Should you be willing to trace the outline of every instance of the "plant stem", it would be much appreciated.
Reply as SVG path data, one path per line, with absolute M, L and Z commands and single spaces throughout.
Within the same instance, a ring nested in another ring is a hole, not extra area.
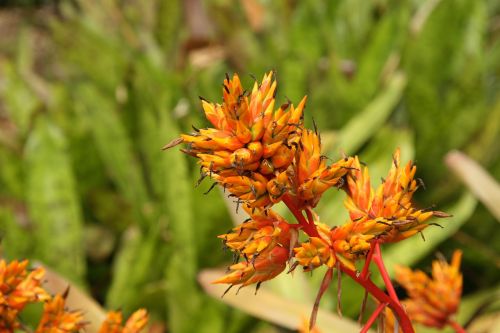
M 372 314 L 365 324 L 360 332 L 360 333 L 364 333 L 368 332 L 368 331 L 375 321 L 380 314 L 380 313 L 387 305 L 387 303 L 379 303 L 378 307 L 376 309 Z
M 370 251 L 369 251 L 366 259 L 361 273 L 361 278 L 366 279 L 368 275 L 369 271 L 369 267 L 371 262 L 374 251 L 375 242 L 372 242 L 371 245 Z
M 374 245 L 372 251 L 374 251 L 372 259 L 376 264 L 380 272 L 390 297 L 397 303 L 400 304 L 399 298 L 398 297 L 392 284 L 391 280 L 383 262 L 383 261 L 380 248 L 380 244 L 378 241 L 374 241 Z
M 325 292 L 328 288 L 332 279 L 333 275 L 333 269 L 329 268 L 325 274 L 325 275 L 322 281 L 321 286 L 316 297 L 312 312 L 310 317 L 309 326 L 309 330 L 312 330 L 315 325 L 317 316 L 317 313 L 319 309 L 319 304 L 322 297 Z
M 354 271 L 340 264 L 340 269 L 347 274 L 354 280 L 359 284 L 366 290 L 376 299 L 381 303 L 386 303 L 393 311 L 397 316 L 399 320 L 400 325 L 404 333 L 413 333 L 415 332 L 408 316 L 405 311 L 400 304 L 386 294 L 379 288 L 369 279 L 363 279 Z
M 282 196 L 282 200 L 292 213 L 295 217 L 305 233 L 310 237 L 320 237 L 320 236 L 315 226 L 308 223 L 302 213 L 297 207 L 290 196 L 286 194 Z
M 456 331 L 454 332 L 461 333 L 466 333 L 466 330 L 459 324 L 456 321 L 450 320 L 449 319 L 448 324 Z

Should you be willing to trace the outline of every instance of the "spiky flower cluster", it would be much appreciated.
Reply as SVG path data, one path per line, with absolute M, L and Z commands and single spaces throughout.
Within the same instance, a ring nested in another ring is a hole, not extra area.
M 371 187 L 368 167 L 360 165 L 359 158 L 355 157 L 349 172 L 345 177 L 347 197 L 344 204 L 349 213 L 350 219 L 344 224 L 330 230 L 323 239 L 321 243 L 313 239 L 308 243 L 304 243 L 296 252 L 302 254 L 304 246 L 315 247 L 317 243 L 322 249 L 325 242 L 331 250 L 330 255 L 350 269 L 355 271 L 355 262 L 366 257 L 371 248 L 371 243 L 375 240 L 380 243 L 395 242 L 403 240 L 420 232 L 432 224 L 426 223 L 431 217 L 448 217 L 449 215 L 439 211 L 415 209 L 412 205 L 411 200 L 414 193 L 419 188 L 419 181 L 414 179 L 416 167 L 410 160 L 405 167 L 401 167 L 400 152 L 398 148 L 393 156 L 393 162 L 387 178 L 383 179 L 383 183 L 375 190 Z M 320 257 L 313 257 L 315 262 L 332 263 L 332 259 L 328 258 L 324 254 Z M 303 266 L 306 262 L 303 255 L 299 261 Z M 313 256 L 313 252 L 307 252 Z M 324 230 L 325 226 L 320 227 Z
M 20 326 L 18 315 L 29 303 L 46 301 L 50 299 L 49 295 L 41 286 L 41 281 L 45 272 L 42 268 L 38 268 L 30 272 L 27 269 L 28 261 L 26 260 L 20 262 L 16 260 L 8 264 L 4 260 L 0 260 L 0 332 L 12 332 Z
M 432 277 L 419 270 L 413 271 L 407 267 L 396 267 L 396 279 L 407 291 L 409 298 L 403 301 L 407 311 L 411 319 L 426 326 L 440 329 L 447 325 L 453 325 L 453 315 L 457 312 L 461 297 L 462 289 L 462 275 L 460 271 L 460 266 L 462 251 L 456 250 L 453 254 L 450 265 L 443 259 L 439 259 L 432 262 Z
M 122 324 L 123 320 L 122 312 L 118 311 L 113 311 L 109 312 L 106 319 L 102 324 L 99 330 L 99 333 L 137 333 L 141 332 L 143 328 L 147 325 L 148 317 L 146 310 L 140 309 L 133 313 L 125 323 L 124 325 Z
M 202 105 L 206 117 L 214 127 L 197 130 L 193 133 L 184 135 L 168 144 L 164 148 L 169 148 L 183 142 L 188 145 L 182 151 L 199 159 L 202 177 L 210 176 L 214 180 L 232 193 L 234 197 L 254 208 L 267 208 L 280 201 L 285 194 L 290 193 L 299 201 L 300 207 L 315 206 L 319 197 L 326 189 L 337 184 L 340 178 L 345 174 L 353 159 L 348 159 L 327 167 L 319 151 L 319 137 L 314 133 L 304 130 L 303 113 L 306 97 L 296 107 L 288 102 L 275 109 L 275 97 L 277 84 L 272 71 L 264 76 L 261 84 L 255 83 L 250 94 L 243 89 L 239 77 L 235 74 L 231 80 L 228 76 L 223 82 L 223 104 L 211 103 L 202 98 Z
M 415 178 L 416 167 L 411 161 L 401 166 L 399 149 L 395 151 L 390 172 L 378 188 L 372 189 L 368 168 L 362 165 L 357 157 L 346 157 L 327 165 L 327 158 L 321 153 L 321 139 L 317 131 L 305 128 L 303 119 L 306 97 L 295 108 L 290 101 L 275 109 L 275 95 L 277 86 L 273 71 L 265 74 L 261 83 L 255 83 L 250 93 L 243 89 L 238 75 L 226 76 L 223 85 L 223 102 L 219 104 L 202 99 L 202 106 L 206 117 L 214 127 L 196 129 L 192 134 L 185 134 L 166 145 L 165 149 L 184 143 L 186 147 L 180 151 L 199 159 L 202 180 L 209 177 L 229 192 L 243 206 L 249 217 L 245 222 L 220 237 L 227 248 L 235 253 L 235 261 L 229 268 L 229 273 L 214 282 L 229 284 L 228 290 L 235 285 L 242 287 L 252 284 L 259 284 L 280 274 L 289 263 L 290 271 L 301 265 L 306 272 L 322 266 L 327 267 L 309 322 L 309 330 L 313 329 L 320 299 L 331 281 L 334 267 L 347 274 L 378 300 L 379 305 L 361 331 L 366 333 L 377 317 L 388 307 L 387 313 L 394 313 L 394 321 L 406 333 L 414 333 L 411 322 L 396 294 L 382 260 L 380 244 L 400 241 L 419 233 L 433 223 L 429 223 L 430 217 L 448 217 L 444 212 L 415 208 L 412 203 L 413 194 L 423 183 Z M 325 191 L 333 187 L 343 189 L 347 195 L 345 206 L 349 213 L 349 219 L 342 225 L 331 228 L 322 222 L 313 211 Z M 373 259 L 387 288 L 387 293 L 378 288 L 370 278 L 369 266 Z M 283 201 L 298 223 L 291 223 L 272 210 L 272 205 Z M 356 261 L 365 260 L 363 271 L 357 272 Z M 307 235 L 306 241 L 300 242 L 300 230 Z
M 41 286 L 45 271 L 40 267 L 28 272 L 28 261 L 13 261 L 9 264 L 4 260 L 0 260 L 0 332 L 12 333 L 22 326 L 20 314 L 28 304 L 44 302 L 42 317 L 34 333 L 63 333 L 80 332 L 85 326 L 83 311 L 67 309 L 65 304 L 68 290 L 65 294 L 52 296 Z M 139 333 L 147 323 L 147 312 L 142 309 L 137 311 L 131 316 L 123 327 L 121 325 L 122 317 L 120 312 L 110 312 L 107 319 L 100 328 L 100 333 Z
M 405 167 L 401 167 L 399 150 L 394 154 L 392 167 L 385 181 L 375 191 L 371 188 L 368 168 L 361 165 L 357 157 L 345 157 L 329 165 L 321 151 L 321 139 L 316 130 L 309 130 L 304 127 L 303 114 L 306 97 L 295 107 L 289 102 L 275 109 L 276 82 L 274 72 L 265 74 L 261 83 L 255 83 L 250 93 L 243 89 L 239 77 L 235 74 L 232 79 L 227 76 L 223 84 L 223 104 L 211 103 L 202 98 L 202 106 L 206 117 L 214 127 L 195 130 L 194 134 L 185 134 L 166 145 L 165 149 L 181 143 L 187 144 L 183 152 L 197 158 L 201 167 L 202 178 L 209 177 L 229 191 L 245 208 L 250 217 L 247 221 L 221 237 L 226 246 L 236 254 L 236 263 L 229 267 L 231 273 L 214 282 L 245 286 L 273 278 L 284 270 L 288 261 L 293 262 L 292 268 L 300 264 L 307 271 L 323 265 L 331 268 L 338 263 L 354 271 L 356 261 L 366 258 L 374 242 L 397 242 L 420 232 L 429 225 L 426 221 L 432 216 L 443 217 L 448 215 L 436 211 L 415 209 L 410 201 L 420 182 L 414 179 L 416 168 L 410 161 Z M 345 205 L 349 212 L 350 219 L 343 225 L 331 228 L 321 222 L 312 210 L 317 204 L 324 192 L 333 187 L 343 188 L 347 194 Z M 288 222 L 271 209 L 272 205 L 282 200 L 297 218 L 298 224 Z M 305 232 L 310 238 L 306 241 L 298 244 L 298 230 Z

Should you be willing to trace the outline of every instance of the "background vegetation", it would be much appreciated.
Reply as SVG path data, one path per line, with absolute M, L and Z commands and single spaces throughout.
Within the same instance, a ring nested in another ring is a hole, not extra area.
M 194 162 L 176 151 L 162 152 L 159 148 L 182 132 L 205 125 L 197 95 L 218 102 L 225 73 L 238 72 L 247 86 L 272 68 L 276 70 L 279 83 L 278 100 L 298 102 L 304 94 L 309 95 L 306 114 L 308 123 L 314 118 L 324 138 L 329 157 L 338 158 L 342 152 L 360 155 L 376 176 L 386 173 L 395 147 L 401 147 L 404 159 L 415 159 L 427 188 L 416 197 L 422 207 L 434 204 L 455 216 L 442 223 L 444 228 L 425 231 L 426 243 L 417 237 L 384 250 L 388 266 L 397 262 L 426 268 L 439 250 L 448 258 L 455 247 L 464 249 L 463 271 L 466 301 L 498 289 L 500 261 L 500 235 L 497 221 L 447 169 L 442 159 L 449 150 L 461 149 L 485 166 L 496 179 L 500 178 L 499 19 L 500 2 L 495 0 L 376 0 L 303 1 L 215 0 L 124 0 L 76 1 L 1 1 L 0 18 L 0 224 L 2 255 L 8 258 L 33 258 L 41 261 L 87 291 L 108 308 L 121 308 L 127 313 L 138 307 L 146 307 L 159 325 L 169 332 L 275 332 L 285 330 L 259 321 L 206 295 L 196 280 L 201 269 L 226 265 L 230 260 L 216 236 L 233 226 L 221 192 L 203 193 L 210 187 L 209 181 L 194 189 L 199 172 Z M 302 280 L 288 276 L 267 286 L 285 298 L 306 302 L 314 299 L 318 275 Z M 344 222 L 343 193 L 332 191 L 323 199 L 318 211 L 323 221 L 331 225 Z M 345 280 L 343 296 L 344 312 L 355 317 L 363 292 Z M 461 322 L 468 320 L 479 302 L 464 303 Z M 326 309 L 335 307 L 335 290 L 322 302 Z

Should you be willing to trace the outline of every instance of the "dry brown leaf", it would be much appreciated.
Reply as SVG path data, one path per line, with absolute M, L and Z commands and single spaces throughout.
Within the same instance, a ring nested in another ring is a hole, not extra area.
M 461 179 L 474 195 L 480 201 L 484 204 L 496 219 L 500 222 L 500 185 L 486 170 L 475 161 L 470 158 L 466 155 L 459 151 L 451 151 L 446 155 L 445 160 L 448 167 Z
M 303 326 L 303 318 L 308 318 L 312 308 L 313 304 L 306 304 L 286 299 L 269 291 L 264 287 L 259 289 L 256 295 L 253 287 L 242 288 L 236 296 L 236 291 L 230 291 L 222 299 L 221 296 L 227 288 L 227 285 L 215 285 L 210 283 L 224 274 L 224 270 L 214 269 L 202 270 L 198 277 L 200 283 L 205 291 L 213 297 L 219 299 L 223 302 L 254 316 L 289 329 L 295 330 Z M 342 333 L 357 332 L 361 329 L 354 321 L 345 318 L 341 318 L 334 314 L 320 309 L 318 315 L 316 324 L 319 329 L 324 332 L 335 333 Z M 237 290 L 237 286 L 233 289 Z

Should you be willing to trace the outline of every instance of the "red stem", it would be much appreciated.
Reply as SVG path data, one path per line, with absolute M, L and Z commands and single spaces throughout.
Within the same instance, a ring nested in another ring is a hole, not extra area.
M 398 297 L 392 284 L 391 280 L 383 262 L 383 261 L 380 248 L 380 244 L 378 241 L 374 241 L 373 252 L 374 250 L 373 256 L 372 258 L 375 263 L 377 266 L 380 272 L 384 282 L 389 295 L 397 304 L 401 304 Z
M 387 306 L 387 303 L 379 303 L 378 307 L 376 309 L 372 314 L 365 324 L 360 332 L 360 333 L 364 333 L 368 332 L 368 331 L 375 321 L 379 315 L 382 310 Z
M 312 330 L 315 325 L 317 316 L 317 311 L 318 313 L 320 301 L 323 295 L 328 288 L 332 279 L 333 275 L 333 269 L 329 268 L 325 274 L 325 275 L 322 281 L 321 286 L 316 297 L 312 312 L 310 318 L 309 326 L 309 330 Z
M 386 294 L 374 284 L 371 280 L 367 279 L 363 279 L 354 271 L 342 265 L 340 265 L 341 270 L 348 275 L 359 284 L 366 290 L 376 299 L 381 303 L 386 303 L 393 311 L 397 315 L 399 322 L 400 326 L 404 333 L 413 333 L 415 332 L 408 316 L 405 311 L 399 303 L 394 300 Z
M 369 267 L 371 262 L 374 251 L 375 242 L 374 242 L 371 243 L 371 247 L 364 264 L 361 274 L 361 278 L 366 279 L 368 276 L 369 271 Z
M 308 220 L 308 223 L 312 225 L 314 225 L 314 219 L 311 211 L 308 207 L 307 209 L 305 209 Z
M 466 330 L 459 324 L 456 321 L 450 320 L 449 319 L 448 324 L 456 331 L 454 332 L 461 333 L 466 333 Z
M 315 226 L 308 223 L 302 213 L 297 207 L 290 196 L 286 194 L 282 196 L 282 200 L 292 213 L 302 227 L 303 231 L 310 237 L 320 237 L 318 232 Z

